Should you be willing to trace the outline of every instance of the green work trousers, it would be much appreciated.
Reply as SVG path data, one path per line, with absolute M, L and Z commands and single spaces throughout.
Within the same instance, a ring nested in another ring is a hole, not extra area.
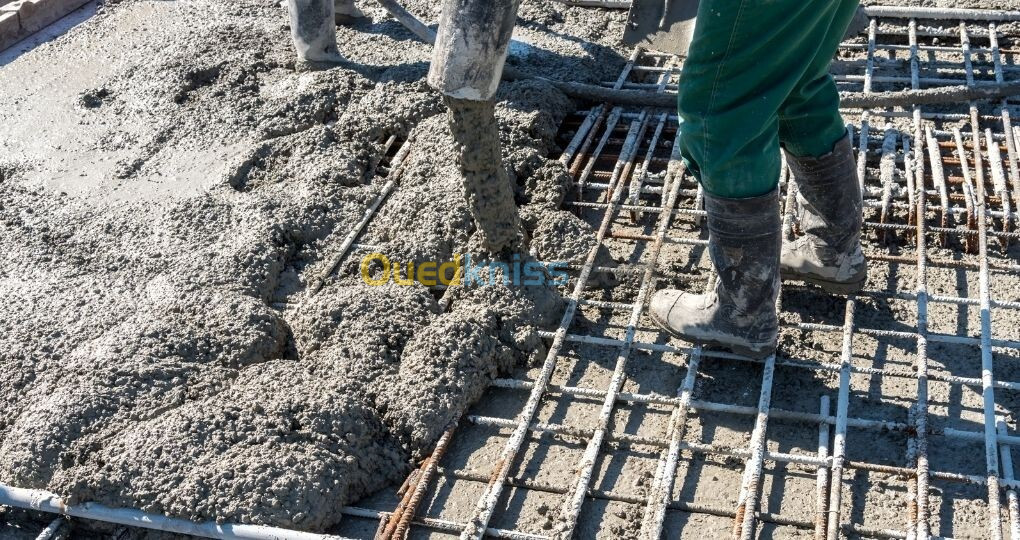
M 679 81 L 680 150 L 685 162 L 707 192 L 718 197 L 743 198 L 766 194 L 777 186 L 781 163 L 780 144 L 795 156 L 818 157 L 828 153 L 847 131 L 838 110 L 838 91 L 829 71 L 830 63 L 857 7 L 859 0 L 701 0 L 691 47 Z

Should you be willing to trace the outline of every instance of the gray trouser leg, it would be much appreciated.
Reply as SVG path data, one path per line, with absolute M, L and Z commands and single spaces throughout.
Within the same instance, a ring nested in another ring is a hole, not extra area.
M 291 23 L 291 33 L 299 60 L 313 62 L 334 62 L 342 60 L 337 44 L 334 17 L 334 5 L 333 0 L 287 0 L 287 4 Z

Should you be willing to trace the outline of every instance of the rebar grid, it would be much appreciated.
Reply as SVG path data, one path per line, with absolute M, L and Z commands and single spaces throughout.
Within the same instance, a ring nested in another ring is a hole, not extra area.
M 1020 277 L 1015 248 L 1020 166 L 1011 115 L 1017 106 L 1005 98 L 997 103 L 964 103 L 952 110 L 863 110 L 850 130 L 859 160 L 859 179 L 864 187 L 866 252 L 873 264 L 914 269 L 914 290 L 866 290 L 844 302 L 841 323 L 785 322 L 782 331 L 841 335 L 838 362 L 822 357 L 798 358 L 781 350 L 762 362 L 721 351 L 639 338 L 650 330 L 640 316 L 648 295 L 667 281 L 695 284 L 689 276 L 663 268 L 659 251 L 669 246 L 704 247 L 700 188 L 683 170 L 674 145 L 676 117 L 669 112 L 599 105 L 568 119 L 563 129 L 573 133 L 560 160 L 576 180 L 577 197 L 567 205 L 598 224 L 598 244 L 584 261 L 571 261 L 576 274 L 560 328 L 539 334 L 551 341 L 547 358 L 534 379 L 497 379 L 493 386 L 528 395 L 522 411 L 511 419 L 471 413 L 466 424 L 489 427 L 506 439 L 498 460 L 487 470 L 437 469 L 448 492 L 468 483 L 485 486 L 471 520 L 446 520 L 439 500 L 412 523 L 477 538 L 485 534 L 515 538 L 577 537 L 578 520 L 592 500 L 632 505 L 642 516 L 633 534 L 642 538 L 680 535 L 666 523 L 669 511 L 732 518 L 734 538 L 753 538 L 763 524 L 812 530 L 817 539 L 854 535 L 895 538 L 928 538 L 949 528 L 932 516 L 931 483 L 986 486 L 987 537 L 1002 538 L 1001 523 L 1008 520 L 1011 534 L 1020 533 L 1020 511 L 1010 449 L 1020 442 L 1007 426 L 1016 420 L 996 405 L 996 391 L 1017 392 L 1020 381 L 995 377 L 994 359 L 1017 360 L 1020 338 L 1015 327 L 992 330 L 993 310 L 1020 310 L 1017 298 L 993 298 L 994 275 Z M 1014 48 L 1017 39 L 992 23 L 960 21 L 936 25 L 911 19 L 871 20 L 866 40 L 843 44 L 841 57 L 862 48 L 866 57 L 844 61 L 865 71 L 836 78 L 842 86 L 860 85 L 859 90 L 923 89 L 931 85 L 1004 81 L 1020 59 L 1020 52 L 999 46 L 1004 38 Z M 676 476 L 681 465 L 694 456 L 742 461 L 740 488 L 729 508 L 682 499 L 683 476 Z M 884 473 L 900 481 L 907 492 L 898 498 L 904 518 L 899 527 L 871 527 L 847 513 L 857 492 L 853 479 L 859 473 Z M 757 407 L 698 395 L 699 377 L 706 361 L 761 365 Z M 814 484 L 811 520 L 764 511 L 763 480 L 781 464 L 809 471 Z M 680 363 L 684 374 L 675 395 L 629 392 L 624 387 L 628 359 L 635 350 L 670 356 Z M 636 447 L 652 449 L 654 475 L 638 497 L 594 485 L 600 461 Z M 817 413 L 772 407 L 772 388 L 790 371 L 838 376 L 832 412 L 829 395 L 822 395 Z M 914 381 L 903 418 L 868 417 L 857 410 L 854 382 L 864 379 Z M 549 530 L 524 530 L 498 509 L 509 503 L 506 487 L 561 496 L 562 503 Z M 613 87 L 669 90 L 680 69 L 669 56 L 635 50 Z M 978 430 L 953 426 L 950 418 L 933 412 L 928 390 L 931 384 L 980 390 L 982 425 Z M 584 451 L 564 484 L 537 481 L 523 474 L 527 450 L 579 442 Z M 583 359 L 584 345 L 616 352 L 605 388 L 591 388 L 553 382 L 553 373 Z M 690 421 L 708 413 L 753 420 L 746 447 L 691 439 Z M 874 340 L 911 340 L 915 347 L 912 369 L 863 364 L 856 350 L 858 336 Z M 867 328 L 857 314 L 863 302 L 912 302 L 916 329 Z M 931 464 L 929 452 L 938 446 L 967 444 L 983 441 L 986 457 L 982 475 Z M 965 313 L 972 306 L 980 310 L 980 334 L 950 333 L 929 328 L 929 308 L 955 305 Z M 538 419 L 541 403 L 602 403 L 594 429 Z M 817 451 L 777 451 L 769 445 L 770 426 L 777 422 L 817 429 Z M 848 455 L 855 431 L 898 434 L 906 444 L 898 456 Z M 668 420 L 660 435 L 640 435 L 612 427 L 615 413 L 625 407 L 632 422 L 645 422 L 633 405 L 657 405 Z M 978 279 L 978 298 L 929 291 L 930 270 L 949 269 Z M 626 301 L 598 299 L 585 289 L 589 276 L 600 272 L 632 277 L 633 291 Z M 959 372 L 959 366 L 932 360 L 931 344 L 972 347 L 982 364 L 980 377 Z M 598 251 L 612 245 L 630 247 L 638 258 L 625 265 L 596 264 Z M 622 322 L 596 335 L 578 330 L 577 311 Z M 786 188 L 784 231 L 795 232 L 793 184 L 785 167 L 780 184 Z M 785 283 L 780 301 L 792 295 L 825 295 L 811 287 Z M 957 47 L 932 44 L 956 36 Z M 459 441 L 478 451 L 478 441 Z M 374 512 L 347 508 L 350 515 Z

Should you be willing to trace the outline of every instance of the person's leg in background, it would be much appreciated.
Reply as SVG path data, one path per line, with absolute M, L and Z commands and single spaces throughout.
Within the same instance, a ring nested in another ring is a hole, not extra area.
M 761 357 L 774 353 L 778 326 L 774 303 L 778 294 L 781 229 L 777 188 L 780 165 L 779 144 L 779 112 L 813 66 L 816 56 L 822 55 L 846 2 L 826 0 L 702 0 L 691 47 L 679 82 L 680 149 L 687 165 L 704 187 L 710 237 L 709 254 L 719 278 L 714 291 L 703 296 L 669 289 L 656 292 L 649 307 L 652 319 L 673 334 L 692 341 L 725 345 L 740 353 Z M 831 59 L 836 47 L 826 53 Z
M 779 138 L 798 187 L 798 220 L 804 235 L 794 241 L 784 244 L 781 257 L 781 274 L 784 279 L 797 279 L 818 285 L 831 292 L 850 294 L 861 290 L 867 278 L 867 264 L 860 246 L 863 204 L 853 149 L 843 121 L 838 112 L 838 93 L 836 85 L 829 72 L 829 65 L 847 26 L 854 17 L 857 6 L 857 0 L 841 0 L 830 29 L 807 71 L 779 110 Z
M 299 61 L 315 64 L 332 64 L 343 61 L 336 39 L 336 24 L 349 25 L 366 16 L 356 5 L 354 0 L 287 0 L 292 37 Z
M 337 45 L 333 0 L 287 0 L 287 4 L 290 21 L 291 33 L 298 59 L 303 62 L 312 63 L 335 63 L 343 60 Z
M 334 0 L 335 21 L 337 25 L 349 25 L 355 23 L 359 19 L 363 19 L 367 17 L 364 12 L 357 7 L 354 0 Z

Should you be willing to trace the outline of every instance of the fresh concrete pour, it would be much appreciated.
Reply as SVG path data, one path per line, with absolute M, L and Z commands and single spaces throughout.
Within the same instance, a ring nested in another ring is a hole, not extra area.
M 429 50 L 377 11 L 359 27 L 338 29 L 347 63 L 323 71 L 296 71 L 285 14 L 275 2 L 194 0 L 169 3 L 138 0 L 107 4 L 97 17 L 0 69 L 0 200 L 0 290 L 8 306 L 0 315 L 0 419 L 0 481 L 21 487 L 49 489 L 75 502 L 94 501 L 198 520 L 218 519 L 322 531 L 341 518 L 337 508 L 400 479 L 501 370 L 540 358 L 542 346 L 535 330 L 553 325 L 560 309 L 559 297 L 546 289 L 490 287 L 455 291 L 445 313 L 427 287 L 367 286 L 358 273 L 360 254 L 351 254 L 318 295 L 305 302 L 304 288 L 382 187 L 375 173 L 388 135 L 412 138 L 399 186 L 362 237 L 398 261 L 449 260 L 478 246 L 443 100 L 423 82 Z M 555 245 L 562 229 L 592 234 L 560 207 L 566 190 L 563 168 L 548 158 L 556 128 L 572 105 L 561 93 L 539 82 L 502 85 L 495 110 L 508 182 L 525 215 L 536 245 Z M 576 9 L 564 23 L 557 3 L 537 2 L 521 15 L 550 29 L 529 30 L 528 61 L 567 74 L 583 63 L 619 68 L 620 53 L 604 46 L 584 47 L 553 35 L 619 35 L 602 14 Z M 438 14 L 431 2 L 409 2 L 407 7 L 433 21 Z M 607 74 L 592 70 L 584 77 L 595 82 Z
M 506 172 L 502 165 L 493 104 L 488 101 L 478 101 L 448 97 L 445 101 L 450 110 L 450 125 L 458 153 L 460 169 L 464 179 L 464 191 L 471 214 L 482 235 L 482 245 L 489 251 L 495 253 L 522 247 L 522 232 L 517 208 L 513 204 L 512 188 Z
M 509 180 L 502 162 L 499 138 L 492 100 L 498 88 L 513 29 L 516 23 L 519 0 L 445 0 L 443 5 L 428 78 L 430 85 L 443 93 L 450 112 L 450 126 L 456 145 L 466 198 L 472 216 L 479 230 L 483 247 L 494 254 L 523 247 L 520 221 Z

